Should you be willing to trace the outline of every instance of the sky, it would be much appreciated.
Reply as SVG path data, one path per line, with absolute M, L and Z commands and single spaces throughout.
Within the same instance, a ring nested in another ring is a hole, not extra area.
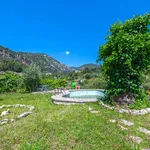
M 138 14 L 143 15 L 146 13 L 150 13 L 150 0 L 0 0 L 0 45 L 11 49 L 15 51 L 32 52 L 44 53 L 49 55 L 64 64 L 71 66 L 80 66 L 87 63 L 96 63 L 97 56 L 98 54 L 99 46 L 105 43 L 105 38 L 109 29 L 111 25 L 117 21 L 124 21 L 133 17 Z

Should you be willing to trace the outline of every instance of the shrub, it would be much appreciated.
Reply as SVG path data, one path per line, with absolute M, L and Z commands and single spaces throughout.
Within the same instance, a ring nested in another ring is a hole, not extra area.
M 40 81 L 40 85 L 47 85 L 49 90 L 53 89 L 53 81 L 54 83 L 53 79 L 49 78 L 41 78 Z
M 89 87 L 89 88 L 94 89 L 105 89 L 106 88 L 106 84 L 105 80 L 103 80 L 99 78 L 95 78 L 90 80 L 89 81 L 89 85 L 88 83 Z
M 41 71 L 39 67 L 40 66 L 36 66 L 38 65 L 31 63 L 33 64 L 28 65 L 30 66 L 26 68 L 23 72 L 24 79 L 24 83 L 26 87 L 26 89 L 28 92 L 37 91 L 37 89 L 40 83 L 40 77 Z
M 43 80 L 43 77 L 40 81 L 40 84 L 44 85 L 48 85 L 49 89 L 62 88 L 66 87 L 67 85 L 67 80 L 65 79 L 55 79 L 55 80 L 48 78 L 44 78 Z
M 11 72 L 8 72 L 2 75 L 0 75 L 0 93 L 3 92 L 17 92 L 20 88 L 20 93 L 22 89 L 23 92 L 24 90 L 23 91 L 24 87 L 23 77 L 19 75 L 15 74 Z
M 88 80 L 85 80 L 82 82 L 79 81 L 79 86 L 80 84 L 81 88 L 90 89 L 105 89 L 106 87 L 106 81 L 103 74 L 102 73 L 96 78 L 92 78 Z

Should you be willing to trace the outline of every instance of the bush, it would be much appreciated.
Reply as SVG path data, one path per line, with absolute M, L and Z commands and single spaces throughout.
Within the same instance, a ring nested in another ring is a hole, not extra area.
M 8 72 L 2 75 L 0 75 L 0 93 L 5 92 L 15 92 L 19 91 L 18 92 L 25 91 L 24 88 L 24 84 L 23 80 L 24 81 L 22 76 L 15 74 L 11 72 Z M 19 90 L 20 88 L 20 91 Z
M 41 78 L 40 81 L 40 85 L 47 85 L 49 90 L 53 89 L 53 83 L 54 81 L 52 79 L 48 78 Z
M 44 85 L 48 85 L 48 87 L 51 91 L 51 89 L 59 88 L 63 88 L 67 86 L 67 82 L 66 79 L 56 79 L 54 80 L 49 78 L 45 78 L 40 80 L 40 84 Z
M 97 78 L 89 80 L 89 85 L 88 83 L 89 87 L 89 88 L 96 89 L 105 89 L 106 87 L 106 82 L 105 81 L 100 79 L 101 78 Z
M 38 65 L 37 67 L 36 64 L 30 64 L 32 65 L 28 65 L 30 66 L 26 68 L 23 72 L 24 79 L 24 83 L 26 87 L 26 90 L 29 92 L 37 91 L 37 89 L 40 83 L 40 77 L 41 71 Z
M 105 89 L 106 87 L 106 81 L 103 74 L 102 73 L 96 78 L 92 78 L 88 80 L 85 80 L 82 82 L 79 81 L 79 86 L 80 84 L 81 88 L 90 89 Z

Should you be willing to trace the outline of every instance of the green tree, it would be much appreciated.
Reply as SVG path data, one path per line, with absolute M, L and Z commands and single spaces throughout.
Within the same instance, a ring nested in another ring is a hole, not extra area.
M 147 68 L 150 63 L 150 14 L 147 14 L 143 16 L 137 16 L 129 20 L 126 20 L 124 23 L 120 22 L 113 24 L 110 29 L 106 38 L 106 43 L 100 47 L 99 52 L 99 61 L 104 61 L 103 67 L 108 80 L 107 85 L 107 99 L 110 101 L 114 101 L 121 104 L 126 103 L 134 103 L 136 99 L 140 99 L 142 97 L 143 93 L 141 88 L 142 80 L 142 75 Z
M 40 83 L 40 77 L 41 71 L 39 67 L 40 66 L 36 66 L 38 65 L 31 63 L 33 64 L 28 65 L 30 66 L 28 67 L 23 71 L 24 81 L 26 88 L 28 92 L 36 91 Z

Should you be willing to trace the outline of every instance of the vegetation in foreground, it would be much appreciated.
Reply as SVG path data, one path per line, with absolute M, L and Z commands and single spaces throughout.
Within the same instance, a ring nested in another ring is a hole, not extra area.
M 44 94 L 39 95 L 23 94 L 16 94 L 11 93 L 7 94 L 0 94 L 0 106 L 4 104 L 20 104 L 33 105 L 35 108 L 34 113 L 16 122 L 6 125 L 0 126 L 0 149 L 8 150 L 13 149 L 17 150 L 18 149 L 25 150 L 29 149 L 34 150 L 42 150 L 51 149 L 55 150 L 59 149 L 63 149 L 88 150 L 86 149 L 95 150 L 115 150 L 134 150 L 138 150 L 150 147 L 150 138 L 146 135 L 137 131 L 137 127 L 142 127 L 146 128 L 150 131 L 150 114 L 142 116 L 132 116 L 130 115 L 117 113 L 113 111 L 100 107 L 98 103 L 93 104 L 93 103 L 82 105 L 67 106 L 61 105 L 54 105 L 51 100 L 50 95 Z M 125 119 L 135 123 L 135 125 L 131 127 L 127 127 L 128 129 L 127 131 L 123 131 L 118 127 L 119 123 L 120 119 Z M 129 135 L 140 136 L 143 140 L 142 144 L 137 144 L 128 139 Z M 96 114 L 90 113 L 88 109 L 90 107 L 100 112 Z M 108 121 L 111 119 L 115 119 L 119 122 L 114 125 Z M 15 112 L 15 114 L 20 113 L 20 108 L 18 111 L 12 110 L 11 114 L 5 117 L 11 117 L 12 113 Z

